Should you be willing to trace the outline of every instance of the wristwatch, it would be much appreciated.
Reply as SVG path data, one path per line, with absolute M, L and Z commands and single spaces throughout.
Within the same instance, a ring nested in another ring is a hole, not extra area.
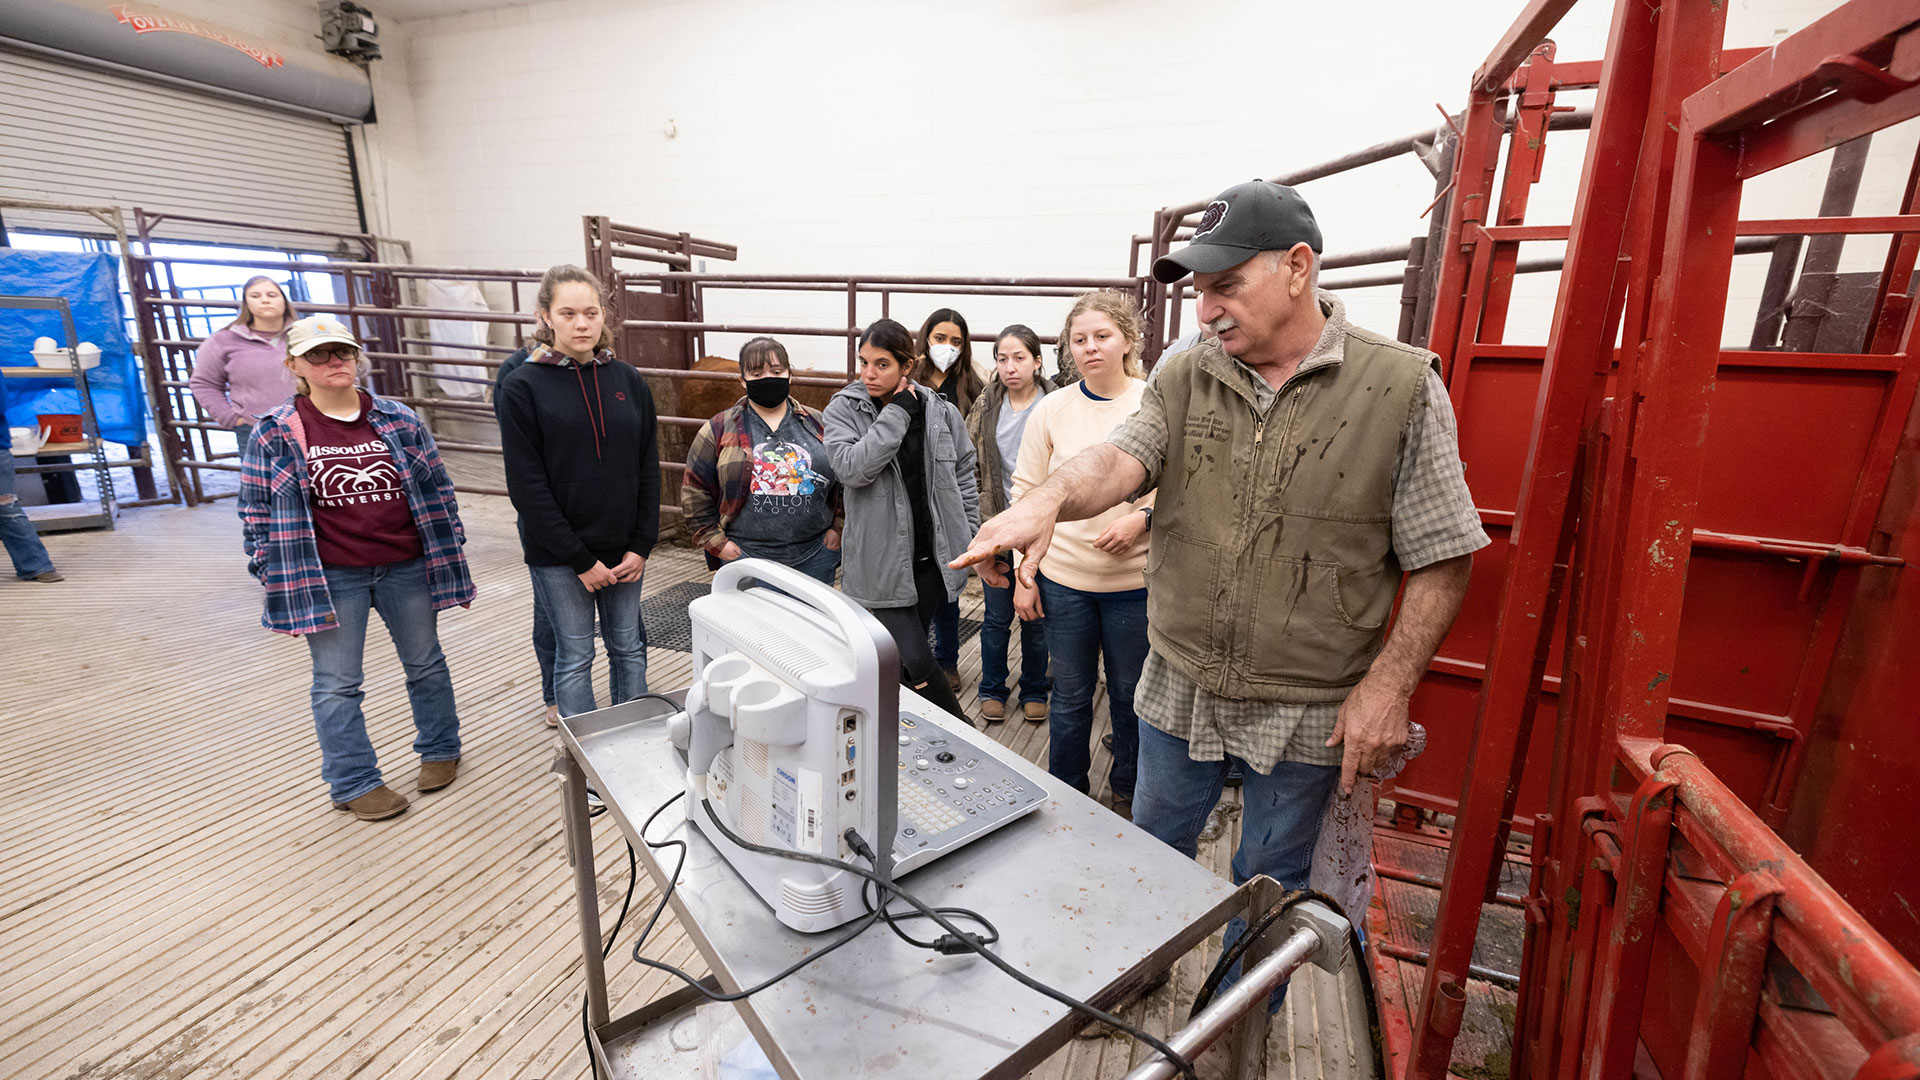
M 1151 531 L 1154 508 L 1150 506 L 1141 508 L 1140 512 L 1145 515 L 1146 525 L 1147 531 Z

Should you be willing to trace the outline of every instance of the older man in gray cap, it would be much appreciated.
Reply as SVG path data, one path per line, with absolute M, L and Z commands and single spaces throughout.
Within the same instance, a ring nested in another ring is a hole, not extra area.
M 1410 696 L 1459 610 L 1475 551 L 1488 543 L 1465 483 L 1454 419 L 1434 355 L 1350 325 L 1340 299 L 1316 287 L 1321 234 L 1307 203 L 1291 188 L 1256 180 L 1230 188 L 1207 206 L 1190 245 L 1154 264 L 1155 277 L 1169 284 L 1193 273 L 1201 321 L 1215 337 L 1163 360 L 1138 412 L 1105 443 L 1080 455 L 981 529 L 963 559 L 991 578 L 995 551 L 1024 551 L 1020 574 L 1030 578 L 1043 561 L 1056 521 L 1081 519 L 1158 488 L 1148 568 L 1150 652 L 1135 697 L 1141 722 L 1135 823 L 1190 856 L 1234 759 L 1245 771 L 1243 835 L 1232 864 L 1236 883 L 1264 872 L 1292 889 L 1306 886 L 1321 812 L 1336 783 L 1347 791 L 1407 742 Z M 1405 574 L 1404 596 L 1391 636 L 1385 627 Z

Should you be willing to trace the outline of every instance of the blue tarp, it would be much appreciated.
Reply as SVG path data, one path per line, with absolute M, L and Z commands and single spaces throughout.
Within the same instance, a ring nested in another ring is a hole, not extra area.
M 0 248 L 0 295 L 63 297 L 69 302 L 79 340 L 95 343 L 101 350 L 101 364 L 86 374 L 102 438 L 115 442 L 138 445 L 146 440 L 147 409 L 141 373 L 128 338 L 118 285 L 118 261 L 114 256 Z M 0 381 L 0 403 L 13 426 L 30 426 L 38 413 L 80 413 L 79 396 L 66 373 L 56 373 L 53 379 L 11 377 Z M 37 337 L 51 337 L 60 345 L 67 344 L 59 312 L 0 308 L 0 367 L 33 366 L 32 345 Z

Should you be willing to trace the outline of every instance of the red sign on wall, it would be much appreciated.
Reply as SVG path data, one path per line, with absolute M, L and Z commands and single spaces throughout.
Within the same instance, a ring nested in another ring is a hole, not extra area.
M 284 68 L 284 58 L 277 52 L 242 40 L 222 29 L 170 14 L 137 11 L 125 5 L 114 5 L 112 9 L 119 23 L 129 26 L 138 34 L 154 32 L 177 32 L 191 34 L 238 50 L 268 68 Z

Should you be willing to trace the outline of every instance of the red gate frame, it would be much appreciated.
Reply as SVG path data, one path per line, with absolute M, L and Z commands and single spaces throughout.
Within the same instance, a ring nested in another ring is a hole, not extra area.
M 1887 355 L 1791 355 L 1780 364 L 1887 372 L 1891 380 L 1839 544 L 1719 537 L 1722 546 L 1798 550 L 1811 575 L 1824 563 L 1849 579 L 1819 630 L 1836 641 L 1859 566 L 1899 562 L 1867 547 L 1915 388 L 1915 322 L 1900 294 L 1920 230 L 1911 195 L 1900 217 L 1738 222 L 1740 182 L 1920 113 L 1920 5 L 1856 0 L 1763 53 L 1722 65 L 1723 4 L 1618 5 L 1572 234 L 1542 378 L 1503 590 L 1421 1003 L 1406 1048 L 1414 1077 L 1446 1076 L 1458 1011 L 1478 921 L 1505 847 L 1562 578 L 1570 563 L 1573 586 L 1549 813 L 1537 816 L 1514 1076 L 1628 1077 L 1643 1049 L 1668 1076 L 1750 1076 L 1755 1052 L 1765 1075 L 1829 1075 L 1837 1065 L 1875 1076 L 1920 1076 L 1920 974 L 1692 753 L 1664 743 L 1687 573 L 1694 549 L 1715 377 L 1732 362 L 1765 367 L 1760 353 L 1726 357 L 1719 343 L 1735 237 L 1742 233 L 1896 233 L 1869 343 Z M 1571 6 L 1571 0 L 1534 0 L 1476 77 L 1460 154 L 1439 297 L 1462 301 L 1435 311 L 1433 344 L 1452 358 L 1455 394 L 1489 324 L 1471 325 L 1489 299 L 1497 242 L 1555 238 L 1555 231 L 1479 224 L 1499 142 L 1492 111 L 1516 65 Z M 1778 949 L 1827 1012 L 1779 1007 L 1781 976 L 1768 970 L 1768 946 Z M 1644 1009 L 1651 972 L 1698 987 L 1691 1013 L 1667 1001 L 1653 1028 Z M 1798 756 L 1788 754 L 1771 777 L 1769 819 L 1784 820 Z M 1521 80 L 1521 123 L 1551 106 L 1551 86 Z M 1819 694 L 1832 648 L 1800 670 L 1796 701 Z M 1518 151 L 1509 157 L 1509 181 L 1528 164 Z M 1624 320 L 1617 372 L 1611 343 Z

